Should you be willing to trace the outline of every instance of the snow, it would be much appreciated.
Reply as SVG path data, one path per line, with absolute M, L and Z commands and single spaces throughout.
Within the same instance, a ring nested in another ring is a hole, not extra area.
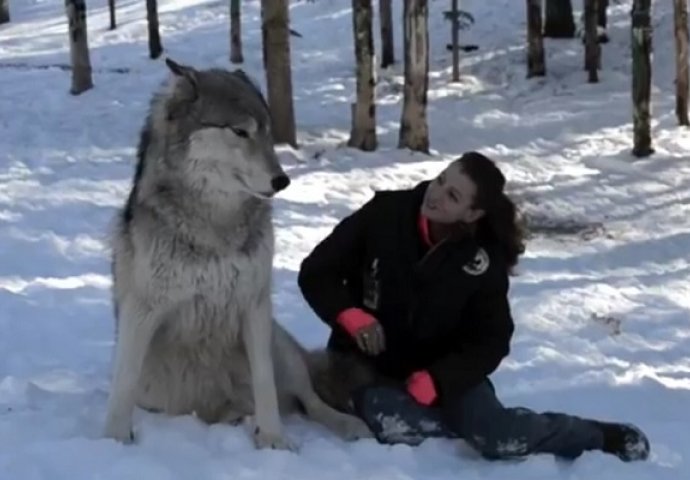
M 242 427 L 204 425 L 191 416 L 172 418 L 137 411 L 135 421 L 140 442 L 129 447 L 101 437 L 110 373 L 113 333 L 107 237 L 115 209 L 122 204 L 131 180 L 137 135 L 152 91 L 167 73 L 162 60 L 148 60 L 145 1 L 118 0 L 118 30 L 108 31 L 107 1 L 88 1 L 88 23 L 95 88 L 79 97 L 69 96 L 70 74 L 58 68 L 32 68 L 69 62 L 63 0 L 9 0 L 13 22 L 0 26 L 0 453 L 0 480 L 119 479 L 138 475 L 149 480 L 286 478 L 291 479 L 555 479 L 675 479 L 688 477 L 690 404 L 690 131 L 676 125 L 674 113 L 674 57 L 671 2 L 654 2 L 653 129 L 655 155 L 645 160 L 631 157 L 630 0 L 613 1 L 599 84 L 587 84 L 580 40 L 546 40 L 547 78 L 525 79 L 525 2 L 468 0 L 460 3 L 476 17 L 476 25 L 461 34 L 461 43 L 478 43 L 479 50 L 461 56 L 461 83 L 450 84 L 450 54 L 444 50 L 451 33 L 441 14 L 448 2 L 430 1 L 431 63 L 429 106 L 431 156 L 396 149 L 401 105 L 402 64 L 380 74 L 377 88 L 379 151 L 369 154 L 346 148 L 354 83 L 350 4 L 339 0 L 293 1 L 290 26 L 304 35 L 291 40 L 299 149 L 279 148 L 292 185 L 275 200 L 276 245 L 274 302 L 277 318 L 308 347 L 322 346 L 328 332 L 303 302 L 296 285 L 298 263 L 337 221 L 369 199 L 374 188 L 403 188 L 433 176 L 462 151 L 478 149 L 498 161 L 521 208 L 537 226 L 509 293 L 517 326 L 512 351 L 493 378 L 503 403 L 637 424 L 649 435 L 653 450 L 649 462 L 628 464 L 596 451 L 568 465 L 544 454 L 517 462 L 487 462 L 461 441 L 429 440 L 417 447 L 377 445 L 373 440 L 344 443 L 319 426 L 299 418 L 286 419 L 288 434 L 302 445 L 299 453 L 256 451 Z M 168 56 L 198 66 L 228 66 L 228 1 L 159 0 L 162 41 Z M 263 86 L 258 0 L 242 2 L 246 68 Z M 402 31 L 395 20 L 396 53 L 400 59 Z M 395 2 L 394 19 L 400 19 L 400 2 Z

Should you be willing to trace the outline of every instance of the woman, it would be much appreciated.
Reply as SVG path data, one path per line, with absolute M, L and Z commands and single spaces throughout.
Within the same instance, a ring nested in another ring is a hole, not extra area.
M 558 413 L 537 413 L 525 408 L 506 408 L 498 400 L 489 378 L 507 354 L 514 327 L 508 300 L 509 275 L 524 250 L 523 237 L 517 221 L 515 204 L 504 193 L 505 177 L 492 161 L 477 152 L 469 152 L 450 164 L 435 180 L 423 182 L 409 190 L 378 192 L 362 208 L 343 220 L 302 262 L 298 282 L 305 299 L 318 316 L 332 328 L 327 351 L 362 362 L 381 379 L 351 393 L 355 412 L 364 419 L 380 442 L 416 444 L 431 436 L 463 438 L 487 458 L 506 458 L 544 452 L 574 459 L 586 450 L 603 450 L 627 461 L 647 458 L 650 446 L 642 431 L 631 425 L 606 423 Z

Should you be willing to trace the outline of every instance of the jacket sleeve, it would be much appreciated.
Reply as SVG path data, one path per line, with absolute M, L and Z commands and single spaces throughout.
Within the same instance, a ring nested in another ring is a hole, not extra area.
M 306 301 L 320 319 L 333 327 L 339 314 L 345 309 L 360 306 L 361 300 L 353 297 L 346 282 L 358 275 L 363 261 L 368 224 L 376 195 L 361 208 L 342 220 L 327 237 L 322 240 L 302 262 L 298 276 L 298 285 Z
M 473 316 L 477 326 L 476 334 L 467 339 L 459 339 L 456 351 L 452 351 L 435 362 L 428 369 L 440 396 L 450 395 L 452 396 L 461 395 L 471 388 L 479 384 L 488 376 L 496 370 L 503 359 L 510 352 L 510 343 L 514 330 L 514 326 L 508 300 L 508 291 L 509 285 L 507 272 L 493 272 L 494 278 L 485 284 L 486 286 L 475 293 L 465 315 Z

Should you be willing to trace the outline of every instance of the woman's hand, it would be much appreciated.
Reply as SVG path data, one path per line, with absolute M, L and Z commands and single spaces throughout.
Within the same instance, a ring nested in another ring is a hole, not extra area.
M 383 329 L 378 321 L 374 319 L 374 322 L 367 326 L 360 328 L 356 333 L 354 337 L 359 349 L 370 355 L 377 355 L 381 353 L 385 350 L 385 337 Z
M 385 335 L 382 326 L 375 317 L 363 310 L 358 308 L 350 308 L 343 311 L 338 317 L 337 321 L 354 339 L 360 350 L 370 355 L 377 355 L 381 353 L 385 350 Z

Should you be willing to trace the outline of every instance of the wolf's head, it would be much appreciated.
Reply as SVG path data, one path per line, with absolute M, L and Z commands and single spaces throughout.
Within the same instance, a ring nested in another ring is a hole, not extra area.
M 255 197 L 268 198 L 289 185 L 290 181 L 281 167 L 275 152 L 268 107 L 260 91 L 243 71 L 237 70 L 232 72 L 220 69 L 196 70 L 167 59 L 166 63 L 172 74 L 169 90 L 159 105 L 159 118 L 165 123 L 166 137 L 177 154 L 166 159 L 170 168 L 183 172 L 185 180 L 211 193 L 233 193 L 239 190 Z

